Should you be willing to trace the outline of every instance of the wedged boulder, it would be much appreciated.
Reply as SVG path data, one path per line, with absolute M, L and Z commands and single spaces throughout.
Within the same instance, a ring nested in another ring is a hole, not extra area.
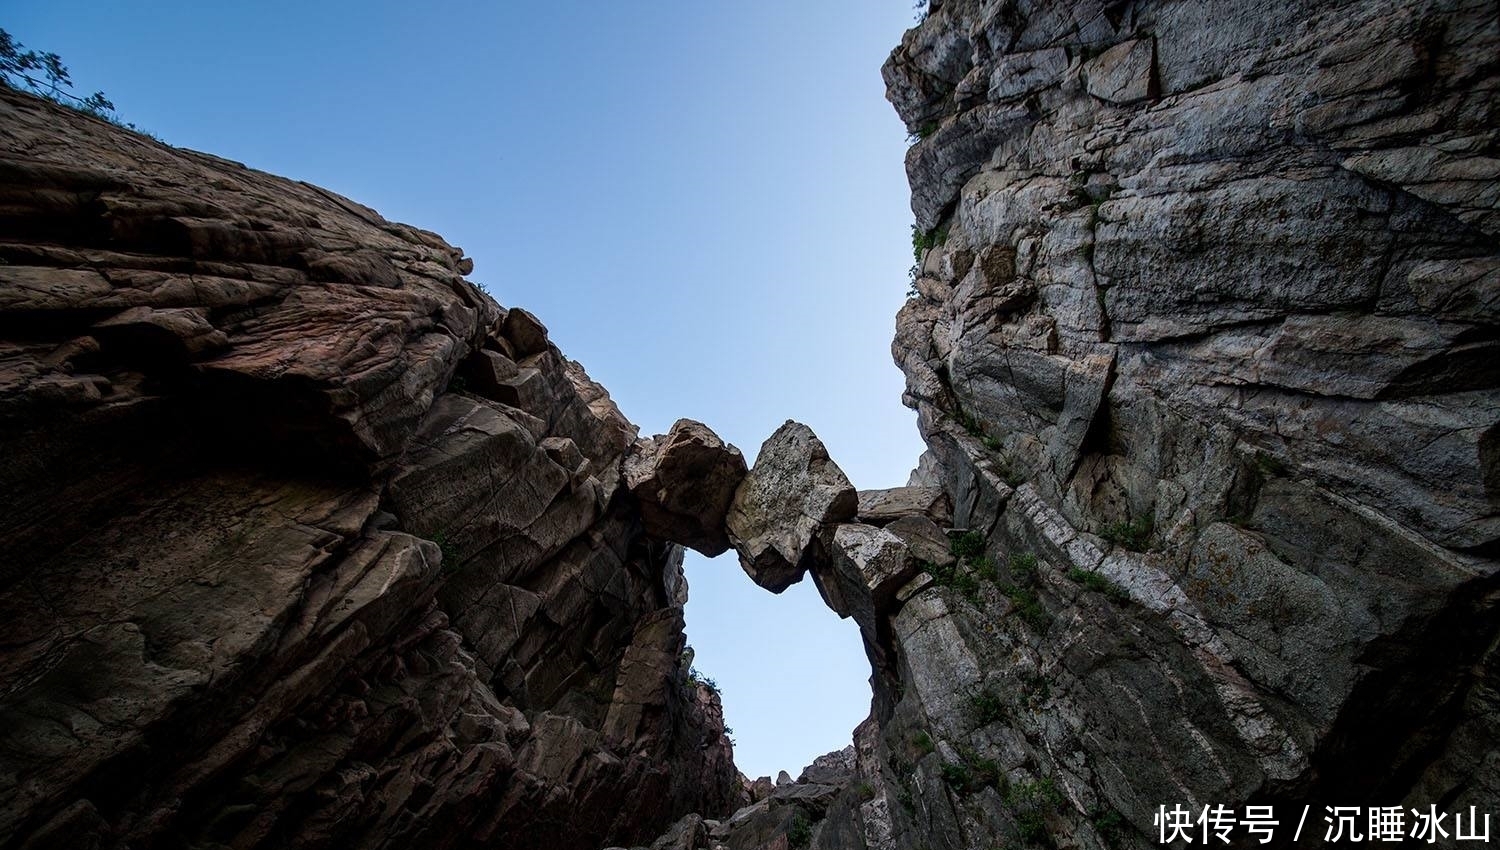
M 901 537 L 886 529 L 855 523 L 839 524 L 831 533 L 825 533 L 827 556 L 814 567 L 815 580 L 826 603 L 840 616 L 853 618 L 872 645 L 877 636 L 877 618 L 890 612 L 898 590 L 924 570 L 922 564 L 914 557 Z
M 643 525 L 649 536 L 685 545 L 713 558 L 730 548 L 724 521 L 736 491 L 748 470 L 741 451 L 721 440 L 708 426 L 690 419 L 679 419 L 666 434 L 636 441 L 625 460 L 623 470 L 626 486 L 639 502 Z
M 737 490 L 726 519 L 729 536 L 744 569 L 757 584 L 778 594 L 803 578 L 820 528 L 852 519 L 858 508 L 857 492 L 808 426 L 789 420 L 764 442 L 754 465 Z
M 920 487 L 908 486 L 887 489 L 859 491 L 857 517 L 861 522 L 871 525 L 882 525 L 907 516 L 924 516 L 939 524 L 951 524 L 952 510 L 948 497 L 941 487 L 933 486 Z

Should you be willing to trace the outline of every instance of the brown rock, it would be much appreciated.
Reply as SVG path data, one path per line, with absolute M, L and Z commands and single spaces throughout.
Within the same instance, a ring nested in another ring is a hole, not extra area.
M 624 461 L 624 483 L 638 499 L 646 532 L 653 537 L 685 545 L 713 558 L 730 548 L 724 520 L 736 490 L 748 471 L 743 456 L 736 447 L 724 443 L 710 428 L 693 420 L 683 419 L 673 424 L 668 434 L 637 442 Z

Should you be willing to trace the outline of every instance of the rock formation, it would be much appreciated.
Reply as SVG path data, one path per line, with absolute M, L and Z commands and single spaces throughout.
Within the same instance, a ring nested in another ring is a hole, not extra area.
M 472 264 L 440 239 L 322 190 L 152 141 L 33 97 L 0 90 L 0 502 L 0 846 L 7 848 L 405 847 L 579 848 L 649 839 L 689 811 L 725 812 L 741 792 L 716 695 L 690 682 L 683 664 L 681 551 L 649 538 L 620 471 L 636 432 L 580 366 L 562 357 L 535 316 L 499 306 L 463 278 Z
M 1274 805 L 1287 843 L 1305 804 L 1314 810 L 1305 845 L 1321 845 L 1325 804 L 1494 812 L 1500 804 L 1499 658 L 1500 372 L 1500 220 L 1496 216 L 1500 19 L 1488 3 L 1086 3 L 935 0 L 884 67 L 889 97 L 914 137 L 908 160 L 919 262 L 892 348 L 928 447 L 910 484 L 941 488 L 951 500 L 951 521 L 904 494 L 861 495 L 857 521 L 825 524 L 806 564 L 832 608 L 858 621 L 875 671 L 873 718 L 856 732 L 857 768 L 825 805 L 795 813 L 763 801 L 707 831 L 701 847 L 928 848 L 1157 846 L 1157 806 Z
M 807 426 L 789 420 L 765 441 L 750 472 L 737 489 L 726 518 L 729 535 L 745 570 L 757 584 L 778 593 L 802 579 L 814 554 L 817 534 L 824 526 L 850 518 L 857 512 L 857 493 L 843 472 L 830 458 L 825 446 Z
M 22 95 L 0 92 L 0 417 L 5 441 L 0 523 L 0 847 L 603 847 L 859 850 L 1155 846 L 1158 806 L 1272 805 L 1288 830 L 1303 806 L 1356 805 L 1496 813 L 1500 800 L 1500 511 L 1500 220 L 1496 216 L 1500 24 L 1492 3 L 1352 1 L 1282 4 L 935 0 L 884 66 L 889 97 L 914 137 L 908 160 L 919 262 L 892 348 L 927 447 L 907 487 L 857 492 L 810 429 L 790 421 L 769 437 L 752 465 L 699 422 L 644 441 L 529 312 L 501 307 L 463 280 L 470 263 L 439 239 L 320 190 L 156 143 Z M 736 776 L 716 695 L 687 674 L 679 545 L 736 553 L 750 579 L 776 593 L 809 574 L 830 608 L 857 623 L 872 669 L 872 711 L 849 747 L 778 783 Z

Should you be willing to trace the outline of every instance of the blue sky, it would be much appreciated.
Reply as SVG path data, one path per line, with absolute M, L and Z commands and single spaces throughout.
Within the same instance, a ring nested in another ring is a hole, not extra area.
M 879 66 L 914 18 L 910 0 L 848 0 L 675 3 L 643 0 L 538 3 L 266 2 L 11 0 L 0 23 L 27 47 L 61 53 L 82 94 L 103 88 L 127 119 L 169 141 L 330 188 L 400 220 L 437 232 L 475 258 L 474 279 L 504 304 L 535 311 L 567 355 L 582 362 L 645 434 L 664 432 L 679 416 L 703 420 L 752 459 L 764 438 L 789 417 L 811 425 L 859 488 L 902 485 L 922 448 L 888 350 L 911 259 L 904 130 L 884 99 Z M 809 581 L 775 597 L 753 586 L 728 555 L 711 561 L 689 554 L 688 632 L 701 670 L 720 682 L 741 768 L 750 776 L 797 770 L 817 755 L 843 746 L 868 709 L 868 670 L 854 627 L 825 609 Z

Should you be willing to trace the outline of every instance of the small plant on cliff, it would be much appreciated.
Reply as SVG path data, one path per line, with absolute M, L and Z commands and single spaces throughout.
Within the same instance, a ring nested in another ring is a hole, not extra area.
M 1009 571 L 1020 580 L 1028 582 L 1034 580 L 1038 569 L 1038 561 L 1035 555 L 1029 552 L 1011 553 L 1008 563 Z
M 433 536 L 432 541 L 437 544 L 440 550 L 442 569 L 449 571 L 456 569 L 459 565 L 459 551 L 457 545 L 449 540 L 446 531 L 441 531 Z
M 1103 594 L 1112 600 L 1121 602 L 1129 600 L 1129 594 L 1107 577 L 1097 572 L 1085 570 L 1076 567 L 1068 571 L 1069 578 L 1089 590 Z
M 1027 844 L 1051 843 L 1045 822 L 1066 800 L 1051 778 L 1045 778 L 1040 780 L 1020 782 L 1010 785 L 1002 796 L 1016 819 L 1018 837 Z
M 807 847 L 811 841 L 812 831 L 812 826 L 806 815 L 799 810 L 793 817 L 786 833 L 789 847 L 793 850 Z
M 911 228 L 914 261 L 920 266 L 927 251 L 944 243 L 948 234 L 947 226 L 933 228 L 925 231 L 922 230 L 914 223 Z
M 43 53 L 27 49 L 5 30 L 0 29 L 0 84 L 17 90 L 24 89 L 55 102 L 109 121 L 119 126 L 140 132 L 133 124 L 123 122 L 116 113 L 114 105 L 101 90 L 82 98 L 72 93 L 73 82 L 70 73 L 58 54 L 49 52 Z
M 1100 535 L 1107 541 L 1132 551 L 1145 551 L 1154 527 L 1154 520 L 1150 514 L 1133 521 L 1112 523 L 1101 530 Z
M 964 531 L 950 537 L 950 550 L 953 555 L 961 559 L 972 558 L 983 554 L 985 545 L 985 537 L 977 531 Z
M 977 726 L 983 727 L 1004 719 L 1006 714 L 1004 705 L 998 696 L 988 691 L 985 691 L 972 696 L 969 701 L 969 706 Z
M 940 768 L 941 775 L 946 785 L 960 793 L 974 793 L 986 787 L 993 787 L 1005 794 L 1008 784 L 996 761 L 992 759 L 982 757 L 972 748 L 963 748 L 960 752 L 960 762 L 945 762 Z
M 908 144 L 914 144 L 933 135 L 939 129 L 940 125 L 937 120 L 930 120 L 919 125 L 918 129 L 908 134 L 907 139 Z
M 911 740 L 912 747 L 922 756 L 929 754 L 935 750 L 935 745 L 929 733 L 924 730 L 919 730 L 912 735 Z
M 714 679 L 703 674 L 695 668 L 690 668 L 688 674 L 689 683 L 694 686 L 701 686 L 706 688 L 716 696 L 723 696 L 719 687 Z
M 1128 826 L 1122 815 L 1116 809 L 1097 810 L 1091 819 L 1091 825 L 1108 846 L 1114 846 L 1122 843 L 1127 831 Z
M 1051 616 L 1040 602 L 1034 591 L 1028 588 L 1020 587 L 1007 587 L 1005 591 L 1012 604 L 1014 611 L 1026 622 L 1039 631 L 1046 628 L 1051 623 Z

